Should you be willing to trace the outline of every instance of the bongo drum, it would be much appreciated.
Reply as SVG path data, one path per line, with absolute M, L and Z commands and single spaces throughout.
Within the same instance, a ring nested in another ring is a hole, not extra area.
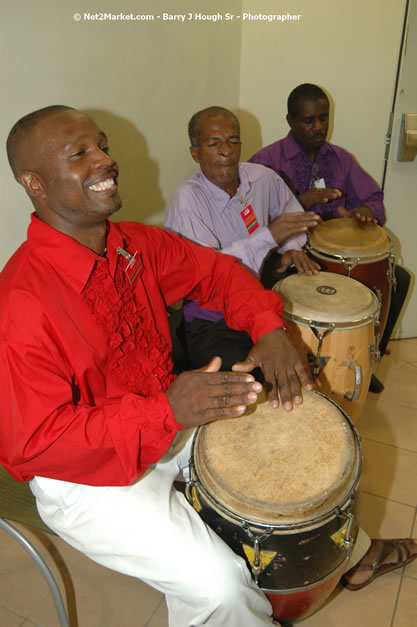
M 299 618 L 316 609 L 327 597 L 337 584 L 347 565 L 359 526 L 356 497 L 361 465 L 359 438 L 348 416 L 334 403 L 318 392 L 303 392 L 304 402 L 289 411 L 271 408 L 265 396 L 255 405 L 248 407 L 243 417 L 216 421 L 198 428 L 194 436 L 190 466 L 190 481 L 187 486 L 187 498 L 206 523 L 239 555 L 245 559 L 256 582 L 271 601 L 274 617 L 281 620 Z
M 366 399 L 373 367 L 378 361 L 377 338 L 375 332 L 375 322 L 378 311 L 377 299 L 373 292 L 359 282 L 344 276 L 328 272 L 322 272 L 316 275 L 297 274 L 287 277 L 275 285 L 273 289 L 279 293 L 284 302 L 284 316 L 290 338 L 300 353 L 306 356 L 311 365 L 316 388 L 339 404 L 356 424 Z
M 395 259 L 388 236 L 383 228 L 373 224 L 362 226 L 354 219 L 343 218 L 326 221 L 317 226 L 310 234 L 306 248 L 310 256 L 314 258 L 321 266 L 322 270 L 344 275 L 360 281 L 369 288 L 377 295 L 379 306 L 378 328 L 377 332 L 380 341 L 386 324 L 391 298 L 391 291 L 395 281 Z

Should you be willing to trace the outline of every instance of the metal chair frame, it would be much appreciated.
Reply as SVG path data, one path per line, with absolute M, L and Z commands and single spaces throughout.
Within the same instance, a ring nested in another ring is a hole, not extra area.
M 39 552 L 23 533 L 8 521 L 12 520 L 54 535 L 41 520 L 37 512 L 35 499 L 31 493 L 29 486 L 13 479 L 4 469 L 0 466 L 0 485 L 1 489 L 0 516 L 0 528 L 8 534 L 22 546 L 32 559 L 42 574 L 50 590 L 58 617 L 60 627 L 70 627 L 68 615 L 56 580 L 44 559 Z

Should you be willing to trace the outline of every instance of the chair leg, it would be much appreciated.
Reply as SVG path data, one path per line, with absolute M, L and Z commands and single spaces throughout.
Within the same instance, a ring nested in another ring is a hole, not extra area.
M 34 546 L 26 539 L 24 535 L 20 532 L 12 525 L 4 519 L 0 517 L 0 527 L 21 544 L 39 568 L 47 583 L 51 592 L 61 627 L 70 627 L 69 622 L 65 608 L 57 583 L 46 563 Z

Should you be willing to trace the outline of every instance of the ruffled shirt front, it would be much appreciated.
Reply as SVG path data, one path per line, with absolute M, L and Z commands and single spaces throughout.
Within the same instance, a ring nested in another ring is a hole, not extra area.
M 165 392 L 172 381 L 171 342 L 166 307 L 188 296 L 213 309 L 222 310 L 226 318 L 237 328 L 246 329 L 255 341 L 262 335 L 282 325 L 282 303 L 275 293 L 267 291 L 232 258 L 198 246 L 160 229 L 136 223 L 108 223 L 107 257 L 103 257 L 41 221 L 34 215 L 28 230 L 28 239 L 13 256 L 0 274 L 0 388 L 2 400 L 0 419 L 0 462 L 17 480 L 29 480 L 35 475 L 91 485 L 126 485 L 132 483 L 164 455 L 181 426 L 176 422 Z M 133 273 L 127 271 L 128 260 L 137 254 Z

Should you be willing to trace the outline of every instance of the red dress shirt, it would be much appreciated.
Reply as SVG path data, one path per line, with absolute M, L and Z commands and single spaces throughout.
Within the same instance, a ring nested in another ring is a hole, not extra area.
M 223 311 L 227 323 L 234 328 L 247 330 L 254 341 L 271 330 L 283 326 L 281 301 L 275 293 L 268 291 L 230 256 L 216 254 L 212 249 L 199 246 L 160 229 L 136 223 L 108 223 L 107 257 L 103 257 L 41 221 L 34 215 L 28 230 L 28 238 L 9 261 L 0 275 L 0 386 L 2 398 L 0 424 L 0 462 L 17 480 L 28 480 L 35 475 L 93 485 L 126 485 L 132 483 L 167 451 L 177 431 L 184 428 L 176 422 L 164 391 L 172 383 L 171 342 L 165 306 L 187 297 L 211 309 Z M 129 260 L 117 251 L 118 247 L 137 257 L 129 272 L 125 269 Z

